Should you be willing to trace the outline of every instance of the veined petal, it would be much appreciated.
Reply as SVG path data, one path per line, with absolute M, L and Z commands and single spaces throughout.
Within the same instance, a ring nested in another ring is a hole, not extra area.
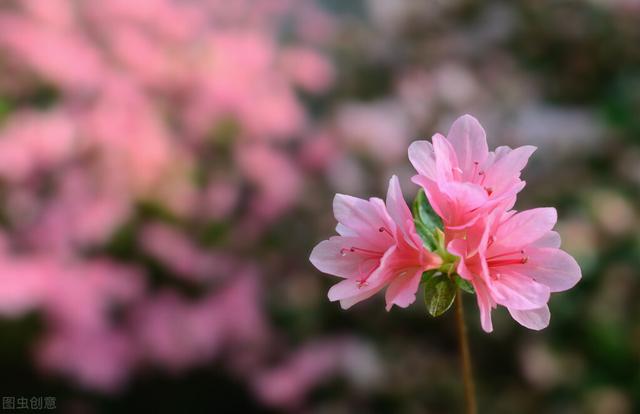
M 452 210 L 450 206 L 451 202 L 446 195 L 443 194 L 438 187 L 437 183 L 420 175 L 412 176 L 412 181 L 423 188 L 430 205 L 439 216 L 446 222 L 451 217 L 448 213 Z
M 342 249 L 347 248 L 355 243 L 359 241 L 359 239 L 340 237 L 342 236 L 334 236 L 328 240 L 324 240 L 314 247 L 310 256 L 311 263 L 321 272 L 345 278 L 347 278 L 358 275 L 363 261 L 358 255 L 341 253 Z
M 494 163 L 498 161 L 508 154 L 512 151 L 514 151 L 508 146 L 498 146 L 492 154 L 491 161 Z M 487 167 L 489 166 L 488 164 Z
M 533 242 L 546 235 L 554 226 L 557 220 L 557 211 L 553 208 L 538 208 L 527 210 L 516 214 L 501 223 L 495 235 L 496 241 L 502 246 L 524 246 Z
M 567 290 L 575 286 L 581 278 L 581 270 L 578 264 L 572 256 L 562 250 L 553 248 L 541 248 L 537 247 L 526 249 L 527 263 L 519 265 L 519 271 L 529 276 L 538 282 L 548 286 L 552 292 L 558 292 Z
M 339 300 L 343 309 L 347 309 L 355 304 L 372 296 L 383 288 L 388 282 L 391 275 L 388 262 L 392 259 L 396 250 L 396 246 L 391 246 L 385 253 L 380 260 L 379 264 L 375 270 L 368 276 L 365 284 L 361 283 L 361 277 L 350 278 L 336 284 L 331 287 L 328 293 L 328 297 L 330 301 L 335 301 Z
M 352 230 L 341 223 L 336 224 L 336 231 L 340 236 L 351 237 L 357 237 L 357 233 Z
M 545 248 L 553 248 L 558 249 L 561 245 L 561 237 L 557 232 L 553 231 L 549 231 L 539 239 L 531 243 L 531 246 Z
M 423 140 L 419 141 L 415 141 L 409 146 L 408 153 L 409 159 L 413 166 L 419 174 L 433 180 L 437 179 L 435 154 L 433 146 L 429 141 Z
M 455 151 L 448 140 L 443 136 L 439 134 L 435 134 L 432 138 L 434 151 L 436 159 L 436 174 L 438 182 L 445 182 L 453 180 L 459 177 L 462 172 L 459 168 Z
M 540 308 L 531 310 L 519 310 L 508 308 L 509 312 L 513 318 L 515 320 L 522 325 L 533 330 L 540 330 L 545 328 L 549 325 L 550 319 L 550 314 L 548 306 L 545 306 Z
M 510 151 L 505 151 L 496 158 L 492 166 L 485 171 L 486 179 L 483 185 L 497 191 L 509 185 L 513 179 L 519 177 L 522 170 L 526 165 L 529 158 L 536 149 L 534 146 L 523 146 Z
M 395 276 L 386 291 L 385 297 L 386 301 L 386 310 L 389 311 L 394 304 L 400 307 L 405 308 L 414 302 L 416 298 L 416 293 L 418 289 L 423 271 L 422 268 L 404 270 L 404 274 Z
M 478 305 L 480 311 L 481 323 L 482 328 L 485 332 L 489 333 L 493 331 L 492 319 L 491 318 L 491 313 L 493 305 L 493 301 L 486 287 L 482 281 L 478 280 L 474 280 L 473 285 L 476 292 L 476 297 Z
M 541 283 L 536 282 L 530 277 L 515 272 L 511 270 L 501 269 L 499 276 L 494 270 L 492 274 L 496 279 L 491 281 L 489 285 L 489 289 L 495 302 L 511 309 L 524 310 L 536 309 L 547 304 L 550 296 L 550 291 L 549 287 Z
M 413 218 L 402 193 L 397 176 L 394 175 L 390 180 L 388 190 L 386 201 L 386 206 L 389 214 L 396 224 L 396 225 L 402 232 L 406 236 L 407 233 L 405 228 L 407 220 L 411 220 L 413 223 Z
M 459 275 L 463 278 L 470 281 L 474 280 L 475 276 L 473 272 L 467 264 L 467 241 L 460 239 L 453 239 L 447 246 L 447 250 L 451 253 L 461 258 L 458 262 L 456 270 Z
M 441 189 L 450 199 L 455 200 L 460 209 L 466 211 L 472 210 L 482 206 L 488 199 L 487 193 L 478 185 L 466 182 L 448 182 L 442 184 Z
M 369 201 L 347 195 L 339 194 L 335 194 L 333 206 L 334 210 L 334 214 L 339 223 L 361 237 L 366 239 L 370 243 L 382 247 L 389 244 L 388 237 L 378 230 L 382 227 L 388 227 L 391 232 L 395 231 L 395 225 L 389 216 L 382 200 L 375 198 L 370 199 Z
M 446 226 L 454 229 L 458 229 L 469 226 L 476 222 L 482 215 L 483 211 L 478 211 L 478 214 L 468 214 L 478 210 L 487 204 L 488 195 L 482 188 L 477 185 L 466 182 L 454 182 L 441 183 L 440 190 L 452 201 L 449 206 L 450 210 L 448 220 L 444 220 Z
M 367 286 L 359 287 L 358 282 L 354 279 L 346 279 L 332 286 L 327 294 L 330 301 L 340 301 L 342 309 L 347 309 L 355 304 L 372 296 L 382 289 L 383 285 L 375 286 Z
M 455 151 L 460 169 L 463 171 L 462 176 L 463 180 L 470 180 L 473 174 L 477 172 L 475 166 L 479 166 L 484 163 L 488 155 L 488 149 L 485 131 L 476 118 L 468 114 L 460 117 L 452 124 L 447 137 Z

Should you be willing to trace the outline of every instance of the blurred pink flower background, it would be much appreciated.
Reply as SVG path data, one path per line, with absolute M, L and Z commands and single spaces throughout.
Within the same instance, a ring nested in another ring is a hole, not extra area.
M 354 340 L 341 338 L 295 349 L 282 348 L 280 354 L 298 353 L 274 367 L 270 350 L 279 333 L 264 317 L 261 289 L 264 269 L 253 260 L 222 244 L 203 245 L 194 239 L 194 229 L 230 222 L 228 237 L 248 250 L 269 226 L 298 203 L 306 170 L 323 169 L 336 152 L 331 140 L 307 112 L 299 94 L 323 94 L 334 80 L 334 67 L 321 50 L 331 32 L 332 19 L 312 3 L 283 0 L 182 2 L 169 0 L 115 1 L 32 0 L 0 4 L 0 45 L 3 55 L 3 96 L 30 96 L 44 90 L 53 94 L 42 107 L 31 104 L 20 105 L 3 121 L 0 131 L 0 171 L 5 209 L 0 258 L 0 312 L 11 318 L 36 310 L 47 322 L 34 350 L 37 363 L 44 369 L 63 376 L 85 388 L 106 392 L 119 392 L 137 372 L 151 365 L 176 373 L 224 356 L 226 367 L 248 382 L 264 402 L 283 407 L 301 402 L 307 390 L 342 366 L 332 355 L 336 349 L 356 347 Z M 117 257 L 108 249 L 125 232 L 142 257 L 165 270 L 172 278 L 198 291 L 196 300 L 169 284 L 156 286 L 151 270 L 139 257 Z M 286 19 L 293 25 L 286 42 L 280 32 Z

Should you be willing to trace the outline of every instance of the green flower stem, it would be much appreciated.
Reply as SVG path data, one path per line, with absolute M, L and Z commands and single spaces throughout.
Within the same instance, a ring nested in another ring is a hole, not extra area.
M 471 355 L 469 349 L 467 330 L 464 317 L 464 313 L 463 298 L 459 287 L 458 287 L 455 299 L 456 305 L 456 322 L 459 341 L 459 349 L 461 361 L 463 378 L 466 410 L 466 414 L 477 414 L 477 406 L 475 394 L 475 386 L 473 378 Z

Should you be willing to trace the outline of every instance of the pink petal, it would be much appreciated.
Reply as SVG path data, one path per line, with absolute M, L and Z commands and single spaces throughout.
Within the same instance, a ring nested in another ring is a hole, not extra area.
M 444 182 L 440 186 L 441 191 L 452 201 L 449 206 L 448 218 L 443 218 L 447 227 L 453 229 L 460 229 L 470 226 L 482 217 L 483 209 L 487 204 L 489 198 L 486 192 L 480 186 L 466 182 Z M 482 211 L 473 212 L 482 209 Z
M 549 287 L 551 292 L 558 292 L 567 290 L 575 286 L 581 278 L 581 270 L 574 258 L 567 253 L 559 249 L 551 248 L 529 248 L 524 252 L 527 256 L 528 262 L 519 266 L 519 271 L 539 282 Z
M 516 246 L 514 247 L 524 246 L 537 240 L 546 235 L 553 227 L 557 220 L 557 214 L 555 208 L 537 208 L 535 209 L 527 210 L 514 215 L 507 220 L 501 223 L 495 235 L 496 241 L 502 246 Z
M 477 120 L 472 115 L 465 115 L 458 118 L 453 124 L 448 134 L 447 138 L 454 149 L 457 156 L 458 163 L 463 172 L 463 179 L 469 180 L 475 172 L 474 164 L 481 165 L 484 163 L 488 155 L 488 149 L 485 131 Z
M 387 289 L 385 297 L 386 301 L 386 310 L 389 311 L 394 304 L 400 307 L 405 308 L 414 302 L 416 298 L 416 293 L 420 283 L 423 270 L 420 268 L 416 270 L 407 270 L 404 275 L 395 277 Z
M 346 279 L 332 286 L 327 294 L 330 301 L 340 301 L 341 308 L 346 310 L 355 304 L 369 298 L 382 289 L 383 286 L 368 286 L 358 287 L 358 282 L 354 279 Z
M 412 176 L 412 181 L 423 188 L 430 205 L 438 215 L 446 222 L 450 217 L 448 213 L 451 209 L 451 202 L 439 189 L 436 182 L 426 178 L 426 177 L 420 175 Z
M 407 220 L 413 220 L 412 214 L 408 207 L 401 190 L 397 176 L 394 175 L 390 181 L 386 201 L 386 206 L 389 214 L 399 228 L 404 230 Z
M 389 243 L 388 236 L 378 230 L 382 227 L 387 227 L 391 232 L 395 231 L 395 225 L 387 213 L 383 201 L 377 198 L 373 198 L 368 201 L 342 194 L 336 194 L 333 204 L 334 214 L 336 218 L 342 225 L 374 245 L 382 247 Z
M 364 289 L 363 287 L 359 287 L 358 281 L 355 279 L 347 279 L 333 285 L 329 290 L 327 296 L 330 301 L 336 301 L 344 299 L 350 297 L 356 296 L 360 294 L 364 291 L 368 291 L 370 289 Z
M 481 325 L 483 330 L 488 333 L 492 332 L 493 328 L 491 316 L 491 312 L 493 304 L 493 302 L 488 292 L 486 287 L 482 281 L 474 281 L 473 285 L 476 292 L 476 296 L 481 318 Z
M 553 231 L 549 231 L 543 236 L 539 239 L 533 242 L 531 246 L 546 248 L 559 248 L 561 245 L 561 240 L 560 236 L 557 232 Z
M 349 237 L 357 237 L 357 233 L 352 230 L 341 223 L 338 223 L 336 227 L 336 231 L 339 235 Z
M 489 166 L 488 162 L 492 160 L 492 164 L 498 161 L 511 152 L 513 150 L 508 146 L 500 146 L 496 148 L 494 152 L 490 154 L 490 159 L 489 156 L 485 165 Z
M 379 262 L 378 268 L 372 273 L 368 276 L 367 281 L 368 285 L 380 286 L 388 282 L 389 278 L 393 275 L 392 270 L 394 267 L 394 262 L 398 255 L 397 253 L 398 247 L 397 245 L 392 245 L 383 255 Z
M 446 182 L 454 179 L 454 169 L 458 170 L 458 176 L 461 172 L 458 167 L 458 163 L 455 152 L 449 141 L 446 138 L 439 134 L 435 134 L 432 138 L 434 151 L 436 158 L 436 174 L 438 182 Z
M 437 175 L 436 172 L 436 160 L 433 145 L 428 141 L 415 141 L 409 146 L 408 155 L 411 163 L 418 173 L 423 176 L 432 180 L 436 180 Z
M 489 215 L 484 219 L 484 222 L 479 222 L 485 226 L 483 227 L 478 225 L 478 229 L 483 229 L 482 235 L 478 244 L 478 249 L 477 253 L 479 257 L 482 270 L 482 274 L 481 275 L 485 283 L 489 283 L 491 279 L 490 276 L 490 271 L 487 262 L 487 248 L 489 241 L 490 234 L 496 222 L 500 212 L 496 211 Z M 475 225 L 473 230 L 477 231 Z M 477 238 L 477 236 L 475 235 L 472 237 Z
M 342 309 L 347 309 L 355 304 L 372 296 L 383 288 L 386 284 L 390 275 L 390 268 L 389 263 L 394 257 L 396 250 L 396 246 L 391 246 L 382 257 L 378 266 L 367 278 L 366 282 L 363 286 L 360 282 L 362 275 L 357 272 L 357 276 L 338 283 L 330 288 L 328 295 L 329 301 L 335 301 L 340 300 Z
M 313 250 L 310 256 L 311 263 L 321 272 L 346 278 L 359 274 L 359 267 L 361 266 L 362 260 L 359 256 L 351 254 L 342 255 L 341 250 L 350 244 L 351 239 L 338 236 L 334 236 L 327 240 L 320 242 Z
M 498 192 L 513 183 L 513 179 L 519 177 L 521 171 L 526 165 L 531 154 L 536 150 L 536 147 L 530 146 L 524 146 L 515 149 L 508 152 L 504 151 L 504 155 L 496 156 L 494 163 L 486 172 L 486 179 L 484 185 Z
M 468 243 L 466 240 L 458 239 L 454 239 L 448 244 L 447 249 L 450 253 L 462 258 L 466 258 L 467 254 L 467 247 Z M 459 275 L 463 278 L 470 281 L 474 280 L 475 276 L 473 272 L 467 265 L 467 260 L 461 259 L 458 263 L 456 270 Z
M 490 291 L 493 298 L 497 303 L 509 308 L 521 310 L 526 310 L 535 309 L 545 305 L 548 301 L 550 296 L 550 291 L 549 287 L 541 283 L 536 282 L 531 278 L 514 272 L 510 269 L 500 268 L 501 272 L 499 277 L 491 282 L 489 286 Z M 491 276 L 497 276 L 494 269 Z
M 455 200 L 460 212 L 467 212 L 483 206 L 488 201 L 488 196 L 485 190 L 478 185 L 466 182 L 457 182 L 446 182 L 441 184 L 440 187 L 443 193 L 447 195 L 450 199 Z
M 508 309 L 514 320 L 526 327 L 533 330 L 540 330 L 545 328 L 549 325 L 550 319 L 550 314 L 548 306 L 545 306 L 538 309 L 528 310 L 522 310 Z

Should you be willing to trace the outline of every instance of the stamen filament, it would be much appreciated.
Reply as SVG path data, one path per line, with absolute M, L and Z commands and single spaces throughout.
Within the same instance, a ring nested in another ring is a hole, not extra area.
M 353 247 L 346 248 L 342 248 L 340 251 L 341 255 L 344 256 L 348 253 L 358 253 L 363 256 L 368 257 L 376 258 L 380 257 L 384 254 L 381 252 L 376 251 L 352 246 Z
M 527 263 L 528 257 L 524 255 L 525 251 L 523 249 L 518 251 L 506 252 L 487 258 L 487 264 L 493 267 Z M 518 256 L 509 258 L 509 256 L 513 256 L 516 255 Z
M 506 266 L 508 265 L 523 264 L 527 263 L 528 259 L 527 257 L 522 257 L 524 258 L 507 259 L 501 260 L 488 260 L 487 263 L 490 267 Z

